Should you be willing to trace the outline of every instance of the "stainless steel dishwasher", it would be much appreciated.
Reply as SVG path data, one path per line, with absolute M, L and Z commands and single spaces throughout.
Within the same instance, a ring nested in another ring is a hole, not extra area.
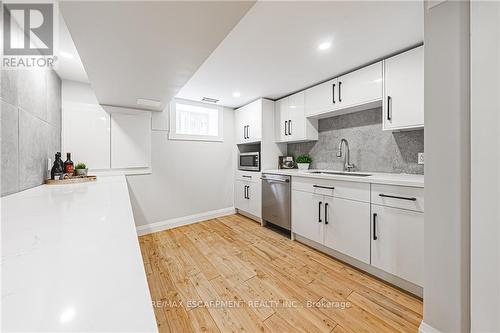
M 291 229 L 291 185 L 290 176 L 271 174 L 264 174 L 262 176 L 262 218 L 265 222 L 274 224 L 290 231 Z

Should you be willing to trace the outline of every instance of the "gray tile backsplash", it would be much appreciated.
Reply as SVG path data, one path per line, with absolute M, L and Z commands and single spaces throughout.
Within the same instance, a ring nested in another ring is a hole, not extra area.
M 53 70 L 1 70 L 1 89 L 0 93 L 1 107 L 1 192 L 2 196 L 13 193 L 42 184 L 47 176 L 47 164 L 48 158 L 54 159 L 54 153 L 61 150 L 61 80 Z
M 417 163 L 418 153 L 424 151 L 424 129 L 400 132 L 382 131 L 382 112 L 381 107 L 369 110 L 347 114 L 319 120 L 319 140 L 314 142 L 288 144 L 288 153 L 296 157 L 301 154 L 310 154 L 313 160 L 311 168 L 324 169 L 342 170 L 344 159 L 336 156 L 338 145 L 342 138 L 348 139 L 350 149 L 350 159 L 355 165 L 357 171 L 423 174 L 424 166 Z

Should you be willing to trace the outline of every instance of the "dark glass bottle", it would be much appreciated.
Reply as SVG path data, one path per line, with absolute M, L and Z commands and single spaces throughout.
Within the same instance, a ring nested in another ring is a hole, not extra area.
M 57 178 L 58 179 L 64 172 L 64 168 L 63 163 L 61 159 L 61 152 L 57 152 L 55 155 L 55 160 L 53 166 L 51 170 L 51 179 L 53 180 Z
M 64 163 L 64 173 L 66 173 L 72 175 L 74 171 L 74 164 L 71 160 L 71 153 L 67 153 L 67 159 Z

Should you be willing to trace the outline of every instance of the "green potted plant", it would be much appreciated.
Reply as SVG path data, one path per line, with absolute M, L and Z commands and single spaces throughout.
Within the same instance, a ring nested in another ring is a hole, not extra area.
M 310 163 L 312 162 L 312 158 L 307 154 L 302 154 L 304 155 L 299 155 L 296 159 L 296 163 L 300 171 L 301 170 L 305 170 L 309 169 Z
M 75 169 L 75 175 L 78 176 L 87 176 L 88 172 L 88 169 L 85 163 L 80 162 L 76 164 Z

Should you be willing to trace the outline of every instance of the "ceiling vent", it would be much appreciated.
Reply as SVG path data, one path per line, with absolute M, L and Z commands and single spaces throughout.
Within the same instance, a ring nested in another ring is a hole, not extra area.
M 157 100 L 148 99 L 138 98 L 137 100 L 137 104 L 140 105 L 152 107 L 158 108 L 161 106 L 161 102 Z
M 212 103 L 216 103 L 220 100 L 216 99 L 207 97 L 203 97 L 202 100 L 203 102 Z

